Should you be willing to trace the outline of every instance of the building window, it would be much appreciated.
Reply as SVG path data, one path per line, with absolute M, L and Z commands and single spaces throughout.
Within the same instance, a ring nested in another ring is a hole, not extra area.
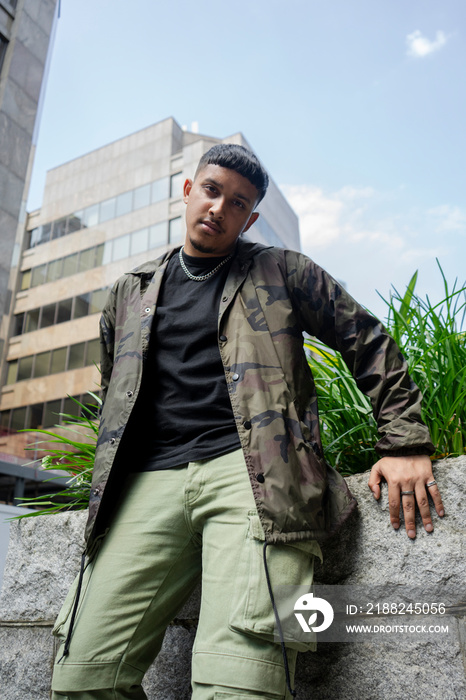
M 51 401 L 44 403 L 44 427 L 49 427 L 59 423 L 60 419 L 58 414 L 61 412 L 61 406 L 62 402 L 60 398 L 57 400 Z
M 105 288 L 100 290 L 97 290 L 91 293 L 91 297 L 89 307 L 89 315 L 101 312 L 105 305 L 108 295 L 108 290 Z
M 40 353 L 35 356 L 35 360 L 33 374 L 33 378 L 43 377 L 49 374 L 49 371 L 51 352 L 49 351 Z
M 169 178 L 167 177 L 158 180 L 152 183 L 151 194 L 151 203 L 153 204 L 168 198 L 169 196 Z
M 19 359 L 18 363 L 17 382 L 31 378 L 32 372 L 33 360 L 34 356 L 24 357 Z
M 115 217 L 116 213 L 116 198 L 114 197 L 104 201 L 100 205 L 100 222 L 105 222 Z
M 25 317 L 25 333 L 33 332 L 39 328 L 39 322 L 40 308 L 38 308 L 30 311 L 26 312 Z
M 169 221 L 169 244 L 175 244 L 181 242 L 183 233 L 182 230 L 182 219 L 180 216 Z
M 133 195 L 132 191 L 119 195 L 116 199 L 116 216 L 124 215 L 132 211 L 132 199 Z
M 79 318 L 83 317 L 88 315 L 89 311 L 89 304 L 90 294 L 86 293 L 75 298 L 75 301 L 73 315 L 73 320 Z
M 63 260 L 63 267 L 62 276 L 67 277 L 72 275 L 76 273 L 78 266 L 78 253 L 74 253 L 65 257 Z
M 34 429 L 42 428 L 43 404 L 35 404 L 30 407 L 29 420 L 29 424 L 27 427 Z
M 85 362 L 86 366 L 95 365 L 100 365 L 100 343 L 99 339 L 95 339 L 87 342 L 87 346 L 86 353 L 86 358 Z
M 129 257 L 130 245 L 130 235 L 126 235 L 120 237 L 113 240 L 113 247 L 112 260 L 115 261 L 123 259 Z
M 46 282 L 53 282 L 61 278 L 62 276 L 63 263 L 63 259 L 61 257 L 60 259 L 49 262 L 47 266 Z
M 8 369 L 6 383 L 6 385 L 15 383 L 17 379 L 17 373 L 18 361 L 16 360 L 8 363 Z
M 62 323 L 71 320 L 72 306 L 72 298 L 66 299 L 58 302 L 57 305 L 58 306 L 57 311 L 57 316 L 56 323 Z
M 84 209 L 83 214 L 83 220 L 84 226 L 88 228 L 97 225 L 99 222 L 99 204 L 95 204 Z
M 168 238 L 167 221 L 165 221 L 151 226 L 149 230 L 149 249 L 153 249 L 167 244 Z
M 91 269 L 95 266 L 96 252 L 96 248 L 94 247 L 81 251 L 79 255 L 79 259 L 78 272 L 85 271 Z
M 182 191 L 183 179 L 183 172 L 178 173 L 174 174 L 170 177 L 170 198 L 181 198 L 183 193 Z
M 63 237 L 67 234 L 67 218 L 62 218 L 62 219 L 55 221 L 53 227 L 53 234 L 52 238 L 55 239 Z
M 144 252 L 148 250 L 148 237 L 149 229 L 145 228 L 135 232 L 131 234 L 131 250 L 130 252 L 131 256 L 140 253 Z
M 11 409 L 11 419 L 10 426 L 11 430 L 21 430 L 25 428 L 26 422 L 26 417 L 27 407 L 20 407 L 22 408 Z
M 31 281 L 31 286 L 34 287 L 40 285 L 44 283 L 46 279 L 46 264 L 44 264 L 33 268 L 32 272 Z
M 63 348 L 54 349 L 51 354 L 52 355 L 51 360 L 50 370 L 51 374 L 59 373 L 66 370 L 67 350 L 69 350 L 65 347 Z
M 26 314 L 23 313 L 15 315 L 13 325 L 13 336 L 21 335 L 23 331 L 24 317 L 25 315 Z
M 147 184 L 138 188 L 134 190 L 134 194 L 133 207 L 136 210 L 147 206 L 150 204 L 151 196 L 151 185 Z
M 49 327 L 53 325 L 55 321 L 56 303 L 52 303 L 42 307 L 42 312 L 40 320 L 40 327 L 41 329 Z
M 21 291 L 23 291 L 29 289 L 31 284 L 31 270 L 27 270 L 21 273 L 21 282 L 20 287 Z
M 8 44 L 8 40 L 1 33 L 0 35 L 0 71 L 1 71 Z M 10 0 L 10 4 L 13 4 L 11 0 Z

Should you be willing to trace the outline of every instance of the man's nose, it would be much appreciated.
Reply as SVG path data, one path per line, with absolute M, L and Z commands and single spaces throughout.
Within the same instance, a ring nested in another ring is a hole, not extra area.
M 224 219 L 224 210 L 225 202 L 223 197 L 217 197 L 213 202 L 212 200 L 209 210 L 210 215 L 218 219 Z

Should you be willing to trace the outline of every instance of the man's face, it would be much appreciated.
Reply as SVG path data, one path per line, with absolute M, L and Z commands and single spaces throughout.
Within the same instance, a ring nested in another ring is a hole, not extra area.
M 238 237 L 250 227 L 258 217 L 258 213 L 253 211 L 258 195 L 258 190 L 249 180 L 233 170 L 210 164 L 197 173 L 194 181 L 187 179 L 184 185 L 184 201 L 186 205 L 186 231 L 185 250 L 188 255 L 204 257 L 224 256 L 233 251 Z

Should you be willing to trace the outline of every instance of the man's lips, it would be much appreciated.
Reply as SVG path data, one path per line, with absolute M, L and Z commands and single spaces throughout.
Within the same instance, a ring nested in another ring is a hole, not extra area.
M 212 221 L 208 220 L 203 220 L 200 222 L 203 227 L 209 231 L 215 233 L 222 233 L 222 231 L 219 225 Z

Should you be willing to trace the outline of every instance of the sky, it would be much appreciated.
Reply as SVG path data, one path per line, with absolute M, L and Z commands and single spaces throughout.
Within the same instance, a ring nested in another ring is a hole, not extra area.
M 40 122 L 28 209 L 40 208 L 47 170 L 170 116 L 189 128 L 198 121 L 200 133 L 223 138 L 241 130 L 300 218 L 302 250 L 343 283 L 355 298 L 383 319 L 387 308 L 383 301 L 394 287 L 402 293 L 415 271 L 419 270 L 417 292 L 437 303 L 444 295 L 437 257 L 450 285 L 466 281 L 466 3 L 462 0 L 242 0 L 223 2 L 210 0 L 157 2 L 146 0 L 61 0 L 61 15 L 57 25 Z

